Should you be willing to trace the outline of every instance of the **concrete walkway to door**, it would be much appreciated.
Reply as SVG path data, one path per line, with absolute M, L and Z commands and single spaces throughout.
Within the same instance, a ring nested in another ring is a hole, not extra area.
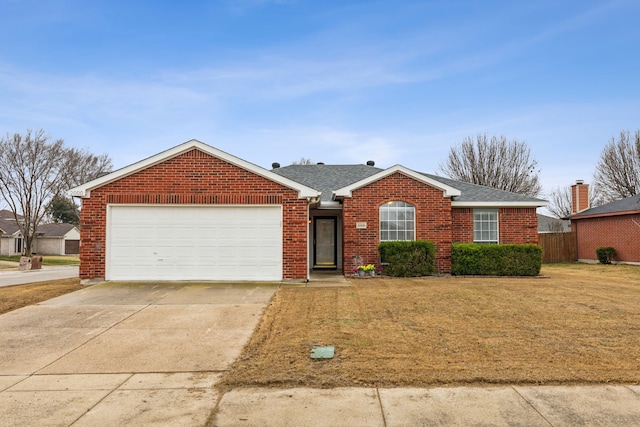
M 279 285 L 249 284 L 198 284 L 192 283 L 148 284 L 103 283 L 35 305 L 0 315 L 0 425 L 60 425 L 64 426 L 127 425 L 206 425 L 220 396 L 213 386 L 238 356 L 256 326 L 265 307 Z

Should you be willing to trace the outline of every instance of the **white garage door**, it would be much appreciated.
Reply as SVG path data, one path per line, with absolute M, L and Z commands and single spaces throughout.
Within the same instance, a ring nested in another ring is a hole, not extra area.
M 282 280 L 282 211 L 280 206 L 249 207 L 169 206 L 110 206 L 108 218 L 106 280 L 260 280 L 265 281 Z

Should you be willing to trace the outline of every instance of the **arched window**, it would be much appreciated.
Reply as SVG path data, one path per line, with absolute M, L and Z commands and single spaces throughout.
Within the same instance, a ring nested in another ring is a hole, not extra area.
M 380 207 L 380 241 L 410 241 L 415 240 L 415 206 L 401 201 L 393 201 L 385 204 Z

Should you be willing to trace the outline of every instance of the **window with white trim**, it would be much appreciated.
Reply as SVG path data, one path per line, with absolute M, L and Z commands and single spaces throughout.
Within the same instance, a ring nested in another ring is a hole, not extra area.
M 21 237 L 16 237 L 14 241 L 14 253 L 16 253 L 21 254 L 23 249 L 23 238 Z
M 401 201 L 393 201 L 385 204 L 380 207 L 380 241 L 410 241 L 415 240 L 415 206 Z
M 474 243 L 481 243 L 498 244 L 498 213 L 497 209 L 474 209 Z

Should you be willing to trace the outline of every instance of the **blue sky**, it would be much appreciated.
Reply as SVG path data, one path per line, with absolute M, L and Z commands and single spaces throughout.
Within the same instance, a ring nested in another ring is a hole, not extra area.
M 285 165 L 303 157 L 332 164 L 363 163 L 371 159 L 384 168 L 398 163 L 421 172 L 436 173 L 451 147 L 467 137 L 485 133 L 526 141 L 539 165 L 545 194 L 580 179 L 590 182 L 602 147 L 622 130 L 640 130 L 640 2 L 634 0 L 438 1 L 226 0 L 218 1 L 0 0 L 0 100 L 0 132 L 4 134 L 42 128 L 55 138 L 63 138 L 69 145 L 109 154 L 118 168 L 194 138 L 264 167 L 275 161 Z

